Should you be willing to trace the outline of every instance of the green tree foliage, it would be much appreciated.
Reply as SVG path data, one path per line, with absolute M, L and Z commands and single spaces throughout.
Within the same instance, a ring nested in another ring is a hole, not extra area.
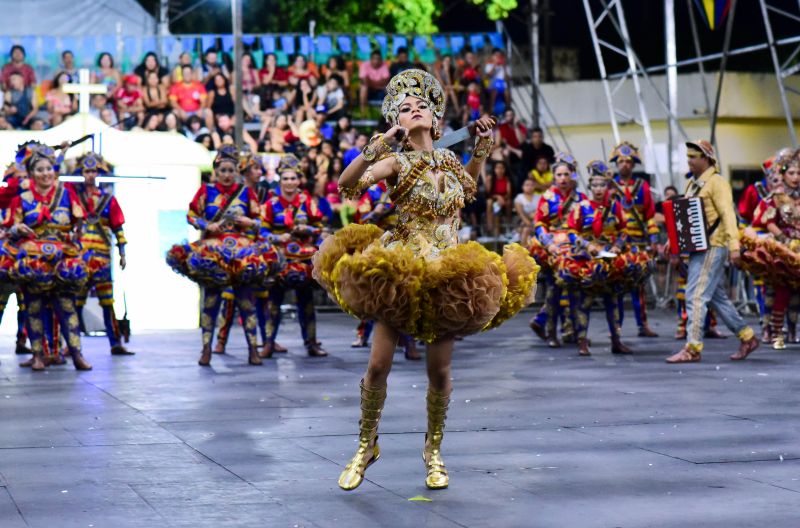
M 317 33 L 329 32 L 406 33 L 429 34 L 438 31 L 436 22 L 446 4 L 452 10 L 452 4 L 467 1 L 482 7 L 492 21 L 504 18 L 517 6 L 517 0 L 271 0 L 243 0 L 244 31 L 248 33 L 273 32 L 307 32 L 309 20 L 315 20 Z M 171 30 L 176 33 L 226 33 L 231 31 L 229 1 L 210 1 L 171 25 Z M 198 0 L 172 0 L 173 13 L 188 8 Z M 154 14 L 158 11 L 159 0 L 138 0 L 147 11 Z
M 402 33 L 430 34 L 439 30 L 433 20 L 440 14 L 440 8 L 437 3 L 432 0 L 383 0 L 379 2 L 378 11 L 384 21 L 389 26 L 393 26 L 395 32 Z
M 503 19 L 508 17 L 509 13 L 518 6 L 517 0 L 469 0 L 475 4 L 484 7 L 489 18 L 494 21 Z

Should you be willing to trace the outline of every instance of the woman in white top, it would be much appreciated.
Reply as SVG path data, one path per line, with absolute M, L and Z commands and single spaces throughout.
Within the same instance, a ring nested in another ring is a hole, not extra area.
M 520 219 L 520 244 L 526 247 L 533 231 L 535 214 L 537 209 L 540 196 L 535 194 L 536 185 L 532 179 L 528 178 L 523 182 L 522 189 L 522 193 L 518 194 L 514 199 L 514 208 L 516 213 Z

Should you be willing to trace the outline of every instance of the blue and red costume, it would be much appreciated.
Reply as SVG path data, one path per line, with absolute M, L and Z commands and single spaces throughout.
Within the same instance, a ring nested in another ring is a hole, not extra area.
M 201 318 L 202 342 L 204 350 L 210 347 L 222 300 L 223 290 L 231 288 L 244 323 L 244 329 L 248 347 L 254 350 L 257 346 L 257 318 L 254 305 L 253 286 L 263 286 L 280 269 L 280 259 L 275 249 L 266 241 L 256 240 L 248 233 L 252 228 L 239 227 L 235 219 L 241 216 L 256 221 L 257 230 L 261 220 L 260 209 L 255 192 L 242 184 L 234 184 L 226 187 L 218 183 L 201 185 L 190 204 L 186 221 L 202 233 L 201 240 L 190 244 L 174 245 L 167 256 L 167 261 L 173 269 L 201 285 L 204 294 Z M 220 226 L 219 232 L 213 233 L 207 231 L 208 226 L 213 223 Z
M 81 236 L 81 244 L 84 250 L 90 252 L 89 264 L 91 272 L 91 281 L 87 288 L 79 293 L 76 304 L 82 322 L 82 312 L 90 289 L 94 288 L 103 313 L 104 327 L 113 353 L 127 353 L 122 345 L 120 332 L 114 310 L 114 303 L 111 260 L 112 248 L 112 234 L 116 241 L 117 249 L 121 257 L 124 257 L 127 243 L 123 228 L 125 221 L 123 212 L 116 198 L 110 191 L 94 185 L 90 186 L 79 184 L 72 187 L 86 213 L 86 218 Z M 92 152 L 79 158 L 77 174 L 82 174 L 83 169 L 95 169 L 101 175 L 110 174 L 111 170 L 101 157 Z
M 295 293 L 298 320 L 305 346 L 310 349 L 318 346 L 316 331 L 316 317 L 313 297 L 312 258 L 319 248 L 323 224 L 323 215 L 310 195 L 306 192 L 300 191 L 290 200 L 281 195 L 274 195 L 267 200 L 264 206 L 264 233 L 278 248 L 285 258 L 286 264 L 278 279 L 269 290 L 268 305 L 267 338 L 265 342 L 265 350 L 274 346 L 282 318 L 281 307 L 287 290 L 293 289 Z
M 24 175 L 24 170 L 16 163 L 12 163 L 5 172 L 0 190 L 0 223 L 4 222 L 8 215 L 12 199 L 28 187 L 28 182 Z M 17 300 L 17 344 L 16 349 L 18 354 L 30 353 L 25 344 L 27 339 L 26 328 L 26 313 L 23 294 L 20 289 L 16 288 L 11 282 L 0 285 L 0 323 L 11 295 L 15 293 Z M 4 232 L 4 228 L 0 228 Z
M 612 187 L 615 197 L 621 204 L 625 214 L 626 224 L 626 231 L 630 244 L 637 247 L 641 251 L 646 251 L 658 242 L 659 229 L 655 222 L 655 204 L 653 200 L 649 183 L 645 179 L 634 177 L 624 180 L 618 173 L 613 180 Z M 632 303 L 634 315 L 640 334 L 651 334 L 647 322 L 645 285 L 644 284 L 631 292 Z M 620 321 L 624 319 L 623 296 L 618 299 L 620 310 Z
M 579 343 L 586 342 L 591 307 L 596 296 L 602 298 L 609 330 L 612 340 L 612 352 L 629 352 L 628 348 L 621 345 L 620 324 L 615 296 L 638 286 L 647 275 L 647 255 L 638 253 L 635 247 L 628 250 L 625 231 L 626 219 L 620 203 L 607 195 L 602 202 L 584 198 L 572 211 L 568 219 L 570 250 L 556 260 L 557 282 L 570 290 L 570 303 L 574 310 L 575 333 Z M 589 251 L 590 247 L 611 253 L 617 253 L 615 258 L 595 258 Z
M 568 229 L 568 219 L 573 208 L 578 207 L 579 203 L 586 199 L 586 195 L 572 188 L 568 193 L 562 193 L 558 187 L 554 186 L 542 194 L 534 220 L 534 236 L 531 246 L 531 254 L 540 266 L 546 289 L 543 307 L 531 322 L 531 327 L 543 329 L 545 333 L 552 342 L 556 342 L 556 324 L 558 318 L 562 318 L 564 326 L 568 328 L 572 324 L 571 315 L 565 318 L 562 309 L 562 287 L 557 284 L 552 256 L 547 251 L 548 246 L 555 245 L 563 249 L 567 248 L 569 244 Z M 565 302 L 567 309 L 570 303 Z
M 53 314 L 60 325 L 70 353 L 75 361 L 82 360 L 78 320 L 73 299 L 75 294 L 86 285 L 89 279 L 88 259 L 81 246 L 76 234 L 86 214 L 73 190 L 57 183 L 43 196 L 34 189 L 27 189 L 11 199 L 4 224 L 11 234 L 0 246 L 0 280 L 10 280 L 23 289 L 28 316 L 28 335 L 34 355 L 49 363 L 60 363 L 62 359 L 55 346 L 58 341 Z M 20 230 L 23 225 L 31 229 L 35 234 L 31 237 Z

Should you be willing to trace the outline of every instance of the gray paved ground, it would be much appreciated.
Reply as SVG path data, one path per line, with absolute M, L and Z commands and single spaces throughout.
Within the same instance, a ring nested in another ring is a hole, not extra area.
M 234 333 L 230 355 L 214 358 L 213 370 L 197 367 L 199 331 L 134 336 L 137 357 L 109 357 L 102 338 L 87 339 L 85 348 L 96 370 L 78 375 L 71 367 L 56 367 L 41 375 L 17 368 L 8 336 L 0 341 L 0 517 L 1 527 L 251 526 L 570 527 L 681 527 L 800 526 L 799 348 L 782 352 L 760 349 L 744 364 L 726 361 L 735 340 L 711 342 L 703 364 L 668 367 L 662 359 L 678 346 L 672 339 L 629 340 L 640 352 L 633 357 L 612 357 L 599 315 L 593 319 L 594 357 L 578 358 L 573 348 L 549 351 L 528 332 L 525 313 L 500 329 L 459 342 L 454 367 L 455 392 L 443 450 L 451 476 L 451 489 L 434 492 L 426 490 L 420 451 L 423 443 L 425 374 L 423 364 L 406 362 L 398 352 L 381 429 L 382 459 L 367 472 L 368 479 L 356 492 L 344 493 L 336 487 L 336 477 L 355 449 L 359 382 L 367 352 L 349 349 L 354 323 L 341 314 L 323 314 L 319 332 L 333 357 L 319 360 L 302 357 L 295 323 L 287 324 L 280 340 L 294 350 L 260 368 L 247 366 L 240 332 Z M 667 313 L 656 316 L 656 329 L 672 334 L 672 319 Z

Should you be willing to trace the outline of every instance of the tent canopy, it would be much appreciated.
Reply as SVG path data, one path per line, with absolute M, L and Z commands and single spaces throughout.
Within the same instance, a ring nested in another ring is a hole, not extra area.
M 116 34 L 117 23 L 121 23 L 122 34 L 128 36 L 155 35 L 156 23 L 154 16 L 146 11 L 136 0 L 26 0 L 22 3 L 18 0 L 0 0 L 0 11 L 3 15 L 0 19 L 0 35 L 17 36 L 58 36 L 87 35 L 111 35 Z

